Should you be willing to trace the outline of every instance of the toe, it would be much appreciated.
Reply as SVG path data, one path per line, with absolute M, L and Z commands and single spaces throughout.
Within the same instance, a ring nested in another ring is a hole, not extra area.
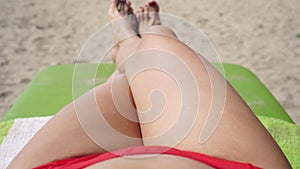
M 110 4 L 109 13 L 112 14 L 116 11 L 117 7 L 117 4 L 118 0 L 111 0 Z
M 117 3 L 116 7 L 117 5 L 117 9 L 120 14 L 120 15 L 124 16 L 126 13 L 126 9 L 127 3 L 126 5 L 126 0 L 118 0 Z
M 127 5 L 130 7 L 131 7 L 131 1 L 130 0 L 126 0 Z
M 124 7 L 125 14 L 128 14 L 129 10 L 129 7 L 127 3 L 126 3 Z
M 149 13 L 149 5 L 145 5 L 144 8 L 146 13 Z
M 118 0 L 111 0 L 110 9 L 116 9 Z
M 159 5 L 155 2 L 157 1 L 152 1 L 148 3 L 150 4 L 149 5 L 150 9 L 149 8 L 150 12 L 159 12 Z
M 135 12 L 133 12 L 133 8 L 131 6 L 131 1 L 130 0 L 126 0 L 126 10 L 125 8 L 126 12 L 127 15 L 131 15 Z
M 141 9 L 139 8 L 136 12 L 136 16 L 139 23 L 141 20 Z
M 144 18 L 144 8 L 143 7 L 139 7 L 138 12 L 137 12 L 139 16 L 139 21 L 143 20 Z
M 131 15 L 135 13 L 134 12 L 132 8 L 129 8 L 127 14 L 127 15 Z
M 142 19 L 145 19 L 145 11 L 144 7 L 141 7 L 141 15 Z
M 149 7 L 150 6 L 146 5 L 142 8 L 144 9 L 143 14 L 144 19 L 149 19 Z

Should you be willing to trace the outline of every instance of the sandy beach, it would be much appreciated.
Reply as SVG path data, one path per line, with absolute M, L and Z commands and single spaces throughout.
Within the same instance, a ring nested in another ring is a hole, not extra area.
M 169 0 L 160 0 L 161 12 L 174 15 L 184 19 L 202 30 L 213 43 L 221 58 L 222 62 L 239 64 L 252 70 L 269 89 L 297 124 L 300 124 L 300 25 L 300 0 L 243 0 L 239 1 L 231 0 L 219 1 L 215 0 L 207 1 L 200 0 L 196 1 L 192 0 L 179 1 Z M 107 12 L 109 5 L 109 0 L 90 0 L 86 1 L 78 0 L 30 0 L 26 1 L 18 0 L 0 1 L 0 118 L 7 112 L 37 73 L 48 66 L 60 64 L 70 64 L 74 63 L 82 47 L 91 35 L 100 28 L 107 24 Z M 148 1 L 132 0 L 134 8 Z M 87 63 L 93 63 L 96 59 L 87 57 L 81 61 Z M 101 46 L 97 46 L 97 50 L 105 52 Z M 190 37 L 187 31 L 183 36 Z M 112 62 L 107 58 L 105 62 Z

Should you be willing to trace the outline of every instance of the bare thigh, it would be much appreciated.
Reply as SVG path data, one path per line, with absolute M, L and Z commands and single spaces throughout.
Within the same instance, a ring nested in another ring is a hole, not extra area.
M 30 168 L 52 161 L 69 157 L 98 153 L 102 153 L 107 151 L 109 147 L 102 147 L 96 142 L 100 140 L 94 140 L 90 136 L 91 132 L 97 132 L 97 136 L 113 144 L 115 148 L 122 148 L 134 145 L 137 146 L 142 145 L 139 126 L 138 123 L 130 121 L 120 114 L 114 106 L 111 90 L 112 83 L 111 81 L 96 87 L 65 107 L 56 114 L 29 142 L 18 155 L 10 165 L 9 168 Z M 89 106 L 92 101 L 96 101 L 97 107 L 101 112 L 105 119 L 107 125 L 117 132 L 125 136 L 136 138 L 134 143 L 126 142 L 121 139 L 114 140 L 110 140 L 110 135 L 108 130 L 101 132 L 103 124 L 92 124 L 88 122 L 88 124 L 92 125 L 93 130 L 91 131 L 87 128 L 82 126 L 82 122 L 85 119 L 80 119 L 78 113 L 84 113 L 92 118 L 99 118 L 91 116 L 94 112 L 89 112 L 94 109 Z M 124 81 L 122 76 L 118 75 L 114 81 L 117 85 L 121 86 Z M 128 112 L 132 116 L 136 116 L 135 112 Z M 127 94 L 120 93 L 119 98 Z M 81 108 L 81 112 L 77 111 Z
M 194 92 L 199 93 L 199 104 L 197 117 L 192 121 L 190 130 L 185 133 L 170 132 L 173 137 L 163 137 L 171 135 L 164 134 L 168 132 L 177 124 L 181 117 L 188 116 L 188 111 L 181 112 L 182 98 L 182 92 L 179 85 L 182 81 L 170 76 L 170 72 L 165 72 L 156 68 L 143 70 L 133 76 L 131 65 L 138 65 L 131 60 L 127 61 L 129 65 L 125 71 L 128 78 L 131 79 L 130 84 L 138 112 L 143 140 L 145 145 L 167 145 L 186 150 L 194 151 L 221 158 L 242 162 L 251 163 L 257 166 L 265 168 L 290 168 L 288 162 L 278 146 L 270 135 L 239 95 L 232 87 L 213 67 L 213 66 L 202 57 L 199 58 L 196 53 L 188 47 L 176 39 L 171 37 L 149 34 L 144 36 L 137 50 L 136 59 L 139 59 L 139 63 L 143 62 L 143 58 L 150 57 L 149 53 L 140 51 L 153 50 L 153 58 L 158 58 L 154 55 L 159 55 L 162 59 L 157 59 L 157 63 L 164 61 L 168 69 L 176 70 L 175 64 L 173 64 L 173 59 L 178 60 L 188 67 L 196 82 L 197 88 Z M 163 92 L 164 108 L 160 109 L 162 112 L 157 118 L 151 121 L 142 118 L 146 117 L 143 113 L 148 112 L 157 102 L 150 97 L 153 91 L 158 91 Z M 225 98 L 223 104 L 222 109 L 215 109 L 214 98 L 219 96 Z M 206 127 L 209 122 L 210 113 L 217 113 L 216 115 L 220 120 L 212 123 L 210 127 Z M 216 127 L 213 132 L 206 135 L 206 139 L 201 141 L 201 134 L 206 133 L 202 130 L 205 128 Z M 168 61 L 164 60 L 171 55 L 175 56 Z M 161 50 L 161 54 L 157 54 L 157 50 Z M 222 91 L 219 95 L 215 92 Z M 181 113 L 186 113 L 186 115 L 181 116 Z M 186 125 L 184 121 L 181 125 Z M 183 134 L 182 137 L 177 134 Z M 187 101 L 193 102 L 192 99 Z

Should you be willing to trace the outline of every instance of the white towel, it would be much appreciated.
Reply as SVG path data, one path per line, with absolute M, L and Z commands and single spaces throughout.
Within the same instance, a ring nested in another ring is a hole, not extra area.
M 52 117 L 48 116 L 50 117 L 41 117 L 29 118 L 15 119 L 13 125 L 9 131 L 7 135 L 0 146 L 0 169 L 5 169 L 9 164 L 16 156 L 34 135 L 48 120 L 52 118 Z

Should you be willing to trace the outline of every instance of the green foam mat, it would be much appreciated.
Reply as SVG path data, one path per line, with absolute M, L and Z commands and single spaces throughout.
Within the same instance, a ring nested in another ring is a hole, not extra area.
M 53 115 L 57 112 L 62 108 L 73 100 L 72 88 L 73 76 L 75 65 L 58 65 L 56 66 L 48 67 L 42 71 L 32 80 L 28 86 L 9 111 L 1 120 L 2 121 L 18 118 L 36 117 L 43 116 L 49 116 Z M 93 82 L 94 80 L 100 83 L 105 82 L 115 69 L 115 66 L 111 64 L 104 64 L 99 66 L 92 64 L 77 64 L 76 67 L 80 72 L 76 74 L 78 79 L 80 79 L 80 83 L 85 85 L 80 89 L 82 94 L 87 90 L 92 88 L 95 86 Z M 91 79 L 87 74 L 93 73 L 94 69 L 98 69 L 95 79 Z
M 48 68 L 39 73 L 31 82 L 6 115 L 0 120 L 3 121 L 18 118 L 45 116 L 53 115 L 60 110 L 60 109 L 73 100 L 72 89 L 73 76 L 75 65 L 56 65 Z M 292 119 L 288 115 L 282 107 L 269 91 L 253 73 L 247 69 L 241 66 L 230 64 L 214 64 L 216 68 L 220 70 L 223 67 L 225 71 L 225 76 L 227 79 L 247 103 L 254 113 L 261 116 L 273 117 L 293 123 Z M 76 79 L 79 79 L 80 86 L 75 89 L 80 91 L 78 95 L 82 94 L 95 86 L 95 83 L 90 82 L 97 81 L 96 85 L 101 83 L 105 82 L 115 69 L 114 64 L 101 64 L 99 67 L 95 64 L 76 64 L 76 70 L 81 70 L 76 72 Z M 95 74 L 95 78 L 90 78 L 87 74 L 93 73 L 95 69 L 99 70 Z
M 256 115 L 277 118 L 289 122 L 294 123 L 293 121 L 277 100 L 261 81 L 258 79 L 256 75 L 249 70 L 241 66 L 233 64 L 214 64 L 216 68 L 222 72 L 222 67 L 224 71 L 226 78 L 230 83 L 237 91 L 249 106 Z

